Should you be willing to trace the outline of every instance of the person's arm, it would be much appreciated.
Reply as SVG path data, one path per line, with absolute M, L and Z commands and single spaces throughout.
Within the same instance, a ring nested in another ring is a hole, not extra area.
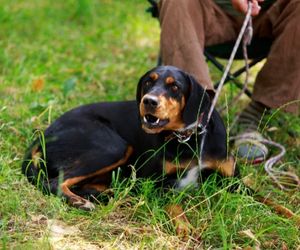
M 238 11 L 242 13 L 246 13 L 248 8 L 248 1 L 250 0 L 231 0 L 233 7 Z M 263 2 L 265 0 L 251 0 L 252 4 L 252 16 L 255 16 L 259 14 L 261 7 L 260 8 L 259 3 Z

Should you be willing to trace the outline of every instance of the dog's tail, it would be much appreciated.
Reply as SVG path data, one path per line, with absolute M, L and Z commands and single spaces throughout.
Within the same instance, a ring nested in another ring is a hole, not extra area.
M 25 154 L 24 158 L 22 162 L 22 167 L 21 165 L 22 172 L 27 178 L 29 182 L 36 186 L 45 193 L 49 193 L 51 189 L 49 184 L 47 170 L 46 166 L 46 162 L 45 151 L 44 153 L 38 139 L 37 141 L 34 141 Z

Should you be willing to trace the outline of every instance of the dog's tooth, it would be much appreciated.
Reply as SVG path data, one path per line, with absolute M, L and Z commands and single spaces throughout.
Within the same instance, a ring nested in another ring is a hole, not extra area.
M 158 124 L 160 121 L 160 119 L 157 119 L 155 122 L 155 124 Z
M 145 116 L 144 115 L 143 120 L 146 124 L 147 120 Z

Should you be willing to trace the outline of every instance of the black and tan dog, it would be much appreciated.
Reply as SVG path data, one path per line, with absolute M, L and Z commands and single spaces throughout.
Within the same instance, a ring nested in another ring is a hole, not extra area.
M 29 150 L 23 163 L 22 171 L 34 185 L 41 184 L 43 189 L 55 194 L 60 193 L 75 207 L 89 210 L 95 206 L 83 197 L 103 191 L 108 188 L 111 182 L 112 171 L 121 168 L 124 176 L 129 176 L 132 168 L 127 165 L 135 165 L 137 177 L 153 178 L 165 187 L 170 186 L 181 188 L 190 184 L 195 185 L 198 179 L 199 170 L 217 171 L 224 176 L 233 176 L 235 171 L 234 161 L 227 157 L 226 132 L 223 121 L 215 110 L 206 129 L 206 138 L 201 155 L 202 162 L 199 167 L 200 147 L 203 135 L 202 127 L 205 123 L 210 105 L 209 96 L 193 77 L 177 68 L 169 66 L 155 68 L 146 73 L 140 80 L 137 88 L 136 101 L 128 101 L 90 104 L 78 107 L 64 114 L 53 123 L 44 133 L 44 140 L 38 139 Z

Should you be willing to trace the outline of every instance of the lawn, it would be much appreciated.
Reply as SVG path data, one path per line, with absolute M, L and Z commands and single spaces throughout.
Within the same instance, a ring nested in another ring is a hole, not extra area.
M 70 207 L 59 198 L 54 196 L 45 196 L 28 182 L 21 173 L 20 167 L 25 149 L 36 134 L 44 129 L 61 114 L 69 109 L 82 104 L 100 101 L 130 100 L 135 98 L 135 89 L 140 76 L 156 65 L 159 42 L 159 24 L 145 12 L 147 1 L 131 0 L 69 0 L 61 1 L 39 0 L 24 1 L 20 0 L 0 1 L 0 156 L 0 248 L 5 249 L 191 249 L 300 249 L 300 233 L 295 221 L 281 217 L 268 207 L 259 203 L 247 195 L 226 192 L 228 186 L 218 187 L 214 181 L 214 176 L 197 190 L 188 190 L 178 193 L 171 191 L 162 196 L 150 180 L 137 180 L 133 178 L 124 182 L 116 178 L 113 185 L 115 196 L 106 203 L 98 203 L 94 212 L 86 212 Z M 285 145 L 287 150 L 282 168 L 291 170 L 300 175 L 300 118 L 277 111 L 263 121 L 262 126 L 266 135 Z M 242 176 L 247 178 L 265 196 L 270 196 L 277 202 L 287 207 L 300 216 L 300 197 L 299 190 L 281 191 L 274 186 L 264 171 L 263 165 L 255 166 L 240 164 Z M 179 202 L 183 205 L 194 228 L 194 233 L 186 243 L 177 237 L 173 226 L 164 210 L 164 206 L 169 202 Z M 242 98 L 236 107 L 232 107 L 223 114 L 225 122 L 229 127 L 246 100 Z M 235 91 L 228 87 L 220 102 L 224 103 Z M 213 78 L 217 80 L 221 76 L 212 69 Z M 232 180 L 239 184 L 241 180 Z M 275 149 L 270 153 L 278 153 Z

